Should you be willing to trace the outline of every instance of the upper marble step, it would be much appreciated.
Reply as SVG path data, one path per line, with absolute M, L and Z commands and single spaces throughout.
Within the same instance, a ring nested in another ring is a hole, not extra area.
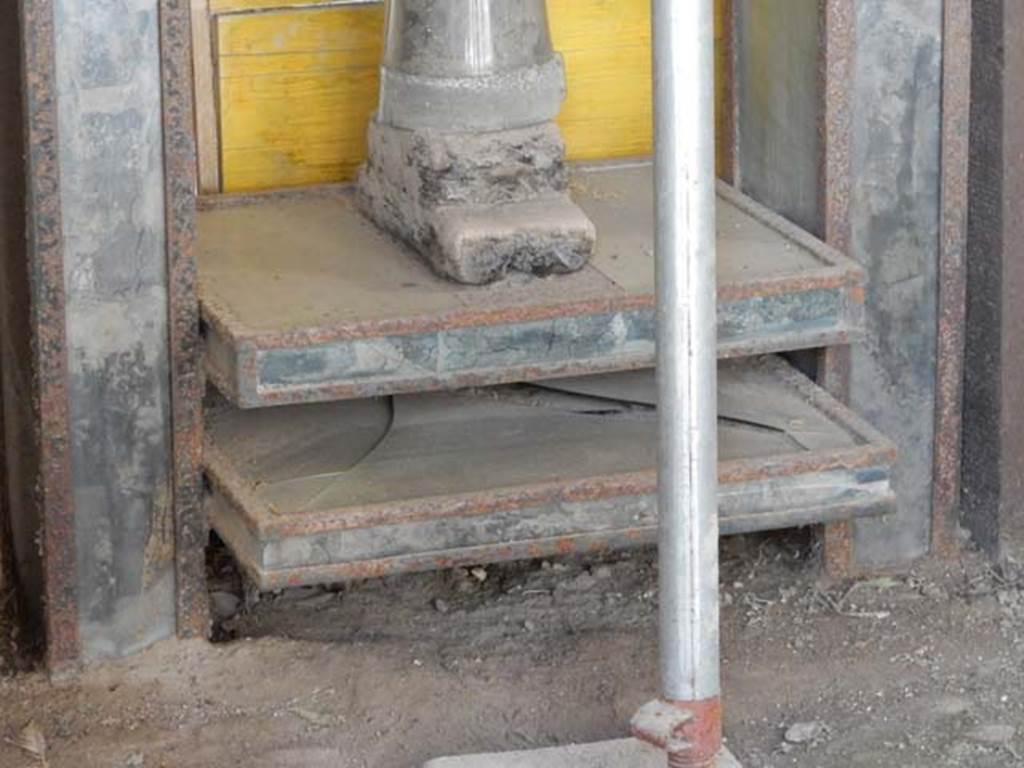
M 481 287 L 456 285 L 434 275 L 412 252 L 373 227 L 353 208 L 350 191 L 342 187 L 216 199 L 208 203 L 199 220 L 200 297 L 206 336 L 206 369 L 210 380 L 235 404 L 244 408 L 434 390 L 630 369 L 654 364 L 653 196 L 650 164 L 634 163 L 578 168 L 573 174 L 572 195 L 598 227 L 598 248 L 590 265 L 578 273 L 544 278 L 512 277 L 499 284 Z M 719 188 L 718 237 L 719 355 L 730 357 L 847 343 L 860 331 L 863 320 L 863 271 L 858 265 L 728 186 Z

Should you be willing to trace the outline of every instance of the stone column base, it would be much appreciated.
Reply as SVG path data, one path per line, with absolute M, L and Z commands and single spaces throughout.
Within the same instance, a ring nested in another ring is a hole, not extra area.
M 499 279 L 510 271 L 543 274 L 571 272 L 579 269 L 587 263 L 596 239 L 596 230 L 583 211 L 569 199 L 563 140 L 556 125 L 550 122 L 523 128 L 477 133 L 455 133 L 397 128 L 374 121 L 369 128 L 369 158 L 359 177 L 360 207 L 376 224 L 411 245 L 441 275 L 466 284 L 483 284 Z

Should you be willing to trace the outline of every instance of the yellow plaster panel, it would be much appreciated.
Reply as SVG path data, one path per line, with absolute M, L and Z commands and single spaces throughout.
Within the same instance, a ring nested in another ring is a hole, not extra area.
M 228 192 L 339 181 L 352 178 L 365 153 L 365 128 L 376 105 L 384 7 L 376 4 L 219 16 L 217 28 L 222 188 Z

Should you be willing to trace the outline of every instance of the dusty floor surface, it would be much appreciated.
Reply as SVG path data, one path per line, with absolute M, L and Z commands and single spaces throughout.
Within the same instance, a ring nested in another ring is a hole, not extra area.
M 202 766 L 411 768 L 436 755 L 595 740 L 621 736 L 632 712 L 655 692 L 655 570 L 651 551 L 640 551 L 603 560 L 538 562 L 368 582 L 333 591 L 299 590 L 268 597 L 222 622 L 220 643 L 168 643 L 136 659 L 92 670 L 77 679 L 51 683 L 39 673 L 13 673 L 9 638 L 0 637 L 0 766 L 15 768 L 46 765 L 189 768 Z M 729 538 L 723 546 L 724 678 L 728 743 L 747 768 L 855 766 L 1024 766 L 1024 570 L 967 557 L 956 563 L 921 563 L 910 574 L 828 586 L 806 540 L 790 537 Z M 223 616 L 236 611 L 236 577 L 223 557 L 213 561 L 217 605 Z

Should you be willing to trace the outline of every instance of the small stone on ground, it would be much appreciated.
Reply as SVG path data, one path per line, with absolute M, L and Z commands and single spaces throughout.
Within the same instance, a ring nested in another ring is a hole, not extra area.
M 784 737 L 786 741 L 792 744 L 803 744 L 816 741 L 827 735 L 827 727 L 823 724 L 817 721 L 809 722 L 796 723 L 790 726 L 787 730 Z
M 994 746 L 1004 745 L 1010 743 L 1016 737 L 1016 729 L 1013 725 L 999 724 L 982 724 L 970 731 L 967 735 L 968 739 L 977 743 Z

